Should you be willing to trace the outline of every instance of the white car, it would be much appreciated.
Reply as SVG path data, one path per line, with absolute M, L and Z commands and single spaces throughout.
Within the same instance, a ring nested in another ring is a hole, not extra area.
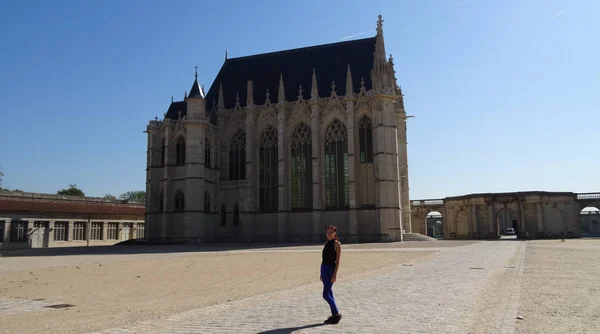
M 516 233 L 514 229 L 515 228 L 507 228 L 505 234 L 508 235 L 515 235 Z

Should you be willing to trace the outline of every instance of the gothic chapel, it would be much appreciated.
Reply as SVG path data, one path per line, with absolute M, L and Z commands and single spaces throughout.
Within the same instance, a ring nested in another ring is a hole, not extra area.
M 242 57 L 226 59 L 208 92 L 195 80 L 190 91 L 182 101 L 172 102 L 162 120 L 156 118 L 148 124 L 146 230 L 146 238 L 159 241 L 184 242 L 295 242 L 323 240 L 326 225 L 335 224 L 342 242 L 402 241 L 404 233 L 411 233 L 407 158 L 406 121 L 402 92 L 397 84 L 392 56 L 386 57 L 382 25 L 383 21 L 380 14 L 375 37 Z

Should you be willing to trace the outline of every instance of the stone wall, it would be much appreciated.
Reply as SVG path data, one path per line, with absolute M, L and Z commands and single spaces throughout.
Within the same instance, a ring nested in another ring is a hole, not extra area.
M 525 238 L 527 233 L 529 238 L 540 238 L 557 237 L 562 231 L 571 237 L 581 237 L 581 223 L 579 217 L 582 204 L 578 202 L 576 194 L 565 192 L 551 192 L 536 191 L 532 192 L 496 193 L 476 194 L 446 198 L 434 201 L 443 201 L 443 206 L 435 205 L 426 205 L 426 201 L 413 201 L 412 210 L 413 232 L 418 226 L 420 234 L 427 234 L 423 223 L 428 212 L 437 211 L 442 213 L 443 219 L 444 238 L 451 239 L 494 239 L 505 233 L 506 228 L 511 227 L 515 229 L 519 238 Z

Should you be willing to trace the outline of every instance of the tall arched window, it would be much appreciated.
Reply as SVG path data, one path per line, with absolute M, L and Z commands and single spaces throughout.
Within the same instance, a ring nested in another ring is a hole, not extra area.
M 239 128 L 232 137 L 229 148 L 229 180 L 244 180 L 246 176 L 246 156 L 246 139 L 245 132 L 240 129 Z
M 337 118 L 328 127 L 324 137 L 325 190 L 326 204 L 326 208 L 344 208 L 348 207 L 348 152 L 347 129 Z
M 204 163 L 206 168 L 211 168 L 211 149 L 210 142 L 208 138 L 205 138 L 205 159 Z
M 221 207 L 221 226 L 226 226 L 226 207 L 227 206 L 223 205 Z
M 371 120 L 368 116 L 363 116 L 359 122 L 359 145 L 360 159 L 360 163 L 373 163 L 373 152 L 372 133 L 372 129 Z
M 278 143 L 277 132 L 274 127 L 268 126 L 262 134 L 259 143 L 259 195 L 260 211 L 276 211 L 278 208 Z
M 204 212 L 206 213 L 210 213 L 211 203 L 211 199 L 210 195 L 208 191 L 205 191 L 204 194 Z
M 164 210 L 164 192 L 162 191 L 160 191 L 159 196 L 159 200 L 158 198 L 159 204 L 159 212 L 163 212 Z
M 234 205 L 234 218 L 233 224 L 234 226 L 238 226 L 239 224 L 239 206 L 236 202 Z
M 293 132 L 291 139 L 291 180 L 292 202 L 292 209 L 308 209 L 312 208 L 312 136 L 310 127 L 304 123 L 300 123 Z
M 185 201 L 183 192 L 180 190 L 176 190 L 174 198 L 174 211 L 181 212 L 185 210 Z
M 180 165 L 181 164 L 185 164 L 186 159 L 185 152 L 186 147 L 185 143 L 185 139 L 181 136 L 177 138 L 176 143 L 176 164 Z
M 164 166 L 165 162 L 166 154 L 166 142 L 164 137 L 161 142 L 161 166 Z

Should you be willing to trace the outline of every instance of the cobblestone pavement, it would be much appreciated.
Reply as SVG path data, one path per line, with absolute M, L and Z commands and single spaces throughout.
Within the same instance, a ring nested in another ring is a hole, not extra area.
M 499 273 L 512 278 L 518 287 L 522 273 L 523 259 L 526 243 L 513 241 L 493 241 L 440 250 L 440 254 L 411 265 L 404 265 L 366 278 L 362 276 L 348 277 L 340 276 L 334 287 L 334 294 L 343 317 L 339 325 L 322 326 L 322 321 L 329 316 L 329 308 L 321 296 L 321 282 L 291 289 L 232 302 L 225 301 L 218 305 L 192 310 L 161 319 L 135 324 L 130 327 L 109 329 L 98 333 L 289 333 L 293 332 L 312 333 L 334 332 L 343 333 L 453 333 L 493 332 L 513 333 L 520 288 L 511 290 L 504 302 L 495 304 L 494 316 L 487 323 L 477 319 L 476 305 L 485 289 L 490 277 Z

